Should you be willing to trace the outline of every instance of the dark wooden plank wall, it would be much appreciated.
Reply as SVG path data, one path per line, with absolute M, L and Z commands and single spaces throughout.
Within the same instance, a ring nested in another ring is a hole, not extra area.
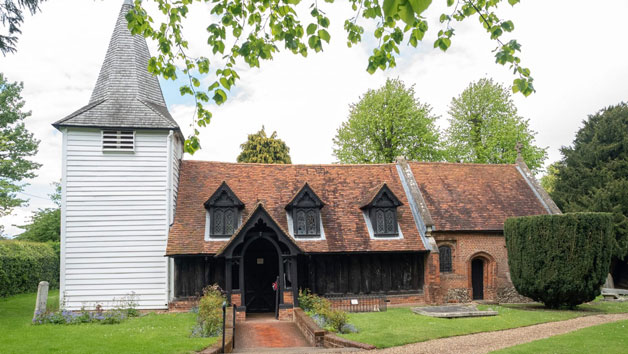
M 328 294 L 367 294 L 374 293 L 391 294 L 414 293 L 422 291 L 424 282 L 424 261 L 425 253 L 413 253 L 348 254 L 340 255 L 322 255 L 302 256 L 298 257 L 299 289 L 308 288 L 313 292 L 321 295 Z
M 213 257 L 207 257 L 202 256 L 198 257 L 179 257 L 174 259 L 175 263 L 175 298 L 202 295 L 202 290 L 205 286 L 217 283 L 221 288 L 225 289 L 225 281 L 224 258 L 217 259 Z

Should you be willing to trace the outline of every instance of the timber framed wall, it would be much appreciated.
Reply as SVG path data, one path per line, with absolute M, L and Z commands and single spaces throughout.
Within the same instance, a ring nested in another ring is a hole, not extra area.
M 378 253 L 337 254 L 329 255 L 319 254 L 302 256 L 298 257 L 299 289 L 309 288 L 313 293 L 321 295 L 350 294 L 382 294 L 389 295 L 422 294 L 425 276 L 425 262 L 428 252 L 385 252 Z

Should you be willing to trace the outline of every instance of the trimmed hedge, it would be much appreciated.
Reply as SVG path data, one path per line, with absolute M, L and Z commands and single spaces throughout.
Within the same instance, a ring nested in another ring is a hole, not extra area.
M 573 307 L 579 304 L 590 301 L 600 294 L 600 288 L 605 282 L 609 269 L 614 237 L 613 232 L 612 215 L 607 213 L 572 213 L 560 215 L 545 215 L 510 218 L 505 222 L 504 231 L 508 253 L 508 260 L 512 282 L 519 293 L 536 301 L 543 302 L 548 308 Z
M 57 288 L 59 284 L 59 259 L 51 244 L 21 241 L 5 240 L 7 241 L 0 241 L 0 297 L 4 297 L 16 294 L 37 291 L 38 283 L 44 280 L 49 282 L 51 288 Z

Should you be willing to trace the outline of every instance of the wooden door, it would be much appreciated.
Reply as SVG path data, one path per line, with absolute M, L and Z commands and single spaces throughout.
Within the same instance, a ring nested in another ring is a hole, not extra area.
M 484 261 L 481 259 L 474 259 L 472 262 L 472 284 L 473 300 L 480 300 L 484 299 L 483 293 L 484 287 Z

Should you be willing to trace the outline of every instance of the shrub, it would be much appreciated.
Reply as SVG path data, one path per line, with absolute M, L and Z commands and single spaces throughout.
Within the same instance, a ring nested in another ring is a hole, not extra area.
M 299 304 L 303 310 L 307 312 L 319 326 L 331 330 L 331 331 L 345 333 L 343 329 L 347 324 L 348 316 L 344 311 L 333 309 L 330 301 L 311 293 L 309 289 L 299 290 Z
M 346 312 L 340 310 L 334 309 L 330 309 L 324 316 L 326 317 L 328 326 L 335 332 L 342 332 L 343 327 L 347 324 L 348 316 Z
M 217 335 L 221 332 L 223 319 L 222 314 L 222 306 L 226 299 L 218 285 L 212 285 L 204 288 L 203 291 L 203 296 L 200 300 L 198 310 L 198 323 L 202 336 L 208 337 Z
M 512 282 L 519 293 L 536 301 L 543 302 L 548 308 L 568 307 L 572 308 L 581 303 L 593 300 L 600 292 L 600 287 L 605 281 L 609 270 L 613 241 L 612 216 L 606 213 L 574 213 L 559 215 L 545 215 L 511 218 L 505 222 L 504 231 L 508 253 L 508 260 Z
M 51 288 L 57 288 L 59 283 L 59 259 L 53 248 L 50 244 L 22 241 L 4 240 L 0 242 L 0 297 L 4 297 L 16 294 L 36 291 L 40 281 L 48 281 Z
M 309 312 L 318 312 L 317 309 L 323 309 L 326 307 L 332 307 L 328 300 L 311 293 L 309 289 L 299 289 L 299 295 L 298 299 L 299 301 L 299 305 L 304 311 Z

